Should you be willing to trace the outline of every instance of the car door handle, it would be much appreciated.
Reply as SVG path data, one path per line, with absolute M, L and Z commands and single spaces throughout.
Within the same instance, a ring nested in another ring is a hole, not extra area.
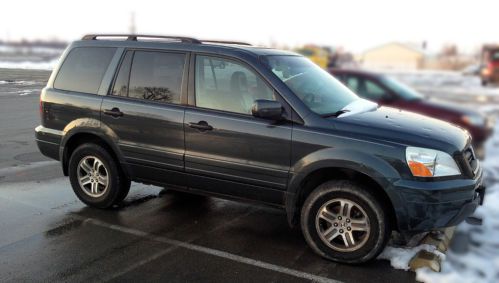
M 200 130 L 201 131 L 214 130 L 212 129 L 214 128 L 205 121 L 201 121 L 197 123 L 192 122 L 188 123 L 189 127 Z
M 106 109 L 104 110 L 104 114 L 109 115 L 116 118 L 118 117 L 122 117 L 124 114 L 125 113 L 121 112 L 119 108 L 113 107 L 115 108 L 110 109 Z

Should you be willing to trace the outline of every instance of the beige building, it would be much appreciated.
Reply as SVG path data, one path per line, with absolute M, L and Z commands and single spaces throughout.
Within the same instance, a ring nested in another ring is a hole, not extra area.
M 378 69 L 414 70 L 423 68 L 425 64 L 426 54 L 424 50 L 418 46 L 404 43 L 392 42 L 365 51 L 359 58 L 361 65 L 367 68 Z

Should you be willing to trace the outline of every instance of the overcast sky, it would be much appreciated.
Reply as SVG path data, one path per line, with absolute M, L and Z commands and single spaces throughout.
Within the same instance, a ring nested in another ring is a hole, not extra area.
M 0 39 L 18 40 L 22 38 L 33 39 L 51 39 L 74 40 L 86 33 L 125 33 L 129 31 L 131 13 L 134 12 L 137 32 L 142 33 L 182 35 L 205 38 L 242 40 L 257 44 L 268 44 L 272 41 L 292 46 L 307 43 L 341 46 L 356 52 L 390 41 L 417 42 L 427 41 L 430 49 L 439 50 L 444 43 L 456 43 L 464 50 L 470 51 L 486 42 L 499 42 L 498 20 L 499 16 L 499 0 L 464 0 L 460 1 L 428 0 L 371 0 L 359 1 L 355 0 L 293 1 L 259 0 L 233 1 L 198 1 L 132 0 L 111 1 L 101 0 L 71 1 L 9 0 L 2 3 L 0 14 Z

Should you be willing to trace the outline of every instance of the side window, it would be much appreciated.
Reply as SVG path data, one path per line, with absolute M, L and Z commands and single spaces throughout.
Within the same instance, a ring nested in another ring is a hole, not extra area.
M 363 96 L 367 99 L 375 101 L 377 101 L 387 97 L 389 95 L 380 85 L 375 82 L 368 79 L 364 79 L 365 85 L 365 90 Z
M 113 90 L 112 91 L 112 95 L 123 96 L 125 97 L 128 96 L 128 81 L 130 73 L 130 69 L 133 55 L 133 51 L 127 51 L 123 60 L 114 84 Z
M 112 58 L 116 52 L 116 48 L 92 47 L 78 47 L 71 50 L 63 63 L 55 80 L 54 84 L 54 88 L 64 90 L 87 93 L 97 94 L 104 75 Z
M 131 68 L 129 84 L 128 96 L 134 98 L 165 102 L 179 104 L 182 82 L 183 73 L 185 65 L 185 54 L 144 51 L 135 51 Z
M 345 80 L 345 83 L 348 88 L 354 92 L 358 94 L 359 90 L 359 81 L 357 77 L 349 76 L 347 76 Z
M 273 90 L 255 73 L 247 67 L 237 62 L 230 60 L 206 56 L 196 56 L 196 63 L 195 86 L 196 105 L 200 107 L 246 114 L 251 114 L 251 108 L 255 99 L 260 99 L 275 100 Z

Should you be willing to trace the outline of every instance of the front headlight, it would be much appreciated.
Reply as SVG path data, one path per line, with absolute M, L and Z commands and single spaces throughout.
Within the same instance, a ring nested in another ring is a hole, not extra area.
M 448 154 L 444 152 L 431 149 L 414 147 L 406 147 L 406 160 L 413 176 L 422 177 L 436 177 L 447 176 L 460 175 L 461 173 L 454 159 Z
M 486 121 L 485 117 L 478 115 L 464 115 L 466 116 L 462 116 L 462 119 L 465 123 L 476 126 L 484 126 Z

